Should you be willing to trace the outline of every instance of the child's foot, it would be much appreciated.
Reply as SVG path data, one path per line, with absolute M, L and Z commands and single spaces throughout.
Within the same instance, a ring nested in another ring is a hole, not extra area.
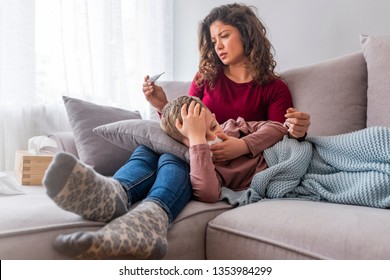
M 167 241 L 168 217 L 166 213 L 160 206 L 153 202 L 143 202 L 126 214 L 112 221 L 101 229 L 95 232 L 78 232 L 71 234 L 61 235 L 56 238 L 54 246 L 60 253 L 80 259 L 99 259 L 116 258 L 125 256 L 137 259 L 159 259 L 163 258 L 167 250 Z
M 117 217 L 127 213 L 129 207 L 126 192 L 118 181 L 101 175 L 94 171 L 91 167 L 87 166 L 79 161 L 73 155 L 66 153 L 56 154 L 43 179 L 43 184 L 47 189 L 47 193 L 57 205 L 66 210 L 77 214 L 86 219 L 95 221 L 108 222 Z

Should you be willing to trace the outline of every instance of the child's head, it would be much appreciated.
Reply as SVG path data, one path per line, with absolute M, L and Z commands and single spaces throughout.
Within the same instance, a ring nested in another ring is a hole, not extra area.
M 193 100 L 195 103 L 200 105 L 200 109 L 204 108 L 208 109 L 202 102 L 199 98 L 191 96 L 184 95 L 178 97 L 167 103 L 161 112 L 162 116 L 160 124 L 162 129 L 170 136 L 181 143 L 185 143 L 185 138 L 182 134 L 176 127 L 176 118 L 183 124 L 183 120 L 181 114 L 181 109 L 184 104 L 187 104 L 187 109 Z

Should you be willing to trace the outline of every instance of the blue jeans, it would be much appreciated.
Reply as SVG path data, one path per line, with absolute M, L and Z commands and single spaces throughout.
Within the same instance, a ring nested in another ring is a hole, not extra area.
M 191 199 L 192 195 L 189 173 L 189 165 L 185 162 L 177 157 L 170 154 L 164 154 L 160 156 L 150 149 L 144 146 L 139 146 L 133 153 L 130 158 L 112 177 L 121 183 L 128 195 L 128 202 L 133 204 L 141 200 L 154 202 L 161 206 L 167 214 L 171 224 L 177 216 Z

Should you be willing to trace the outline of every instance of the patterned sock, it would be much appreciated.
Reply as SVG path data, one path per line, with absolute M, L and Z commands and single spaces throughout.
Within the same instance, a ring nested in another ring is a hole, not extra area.
M 54 158 L 43 178 L 43 184 L 47 189 L 47 193 L 57 205 L 66 210 L 77 214 L 86 219 L 103 222 L 108 222 L 128 212 L 127 194 L 121 185 L 117 180 L 103 176 L 96 172 L 90 167 L 77 160 L 73 155 L 66 153 L 58 153 Z
M 78 232 L 70 234 L 58 236 L 55 241 L 54 246 L 60 253 L 80 259 L 105 259 L 110 258 L 131 257 L 137 259 L 159 259 L 163 258 L 167 250 L 167 232 L 169 223 L 167 213 L 157 204 L 151 201 L 142 202 L 128 213 L 112 221 L 98 231 L 92 232 Z

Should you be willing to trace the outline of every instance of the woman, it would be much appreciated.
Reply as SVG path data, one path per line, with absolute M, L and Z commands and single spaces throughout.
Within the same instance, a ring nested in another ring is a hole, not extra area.
M 292 100 L 290 92 L 285 84 L 275 72 L 276 63 L 272 54 L 272 46 L 266 36 L 266 30 L 263 24 L 250 7 L 240 4 L 228 4 L 213 9 L 200 25 L 199 36 L 199 45 L 200 57 L 199 70 L 194 79 L 188 95 L 199 97 L 210 110 L 215 113 L 218 121 L 222 123 L 228 119 L 242 117 L 248 121 L 255 121 L 266 120 L 286 122 L 289 128 L 289 136 L 298 139 L 305 137 L 310 124 L 310 115 L 292 108 Z M 214 156 L 213 161 L 223 161 L 235 158 L 243 154 L 243 149 L 238 142 L 222 139 L 227 141 L 213 145 L 212 150 Z M 143 90 L 147 100 L 160 112 L 167 102 L 166 96 L 162 88 L 146 81 L 150 78 L 147 76 L 143 85 Z

